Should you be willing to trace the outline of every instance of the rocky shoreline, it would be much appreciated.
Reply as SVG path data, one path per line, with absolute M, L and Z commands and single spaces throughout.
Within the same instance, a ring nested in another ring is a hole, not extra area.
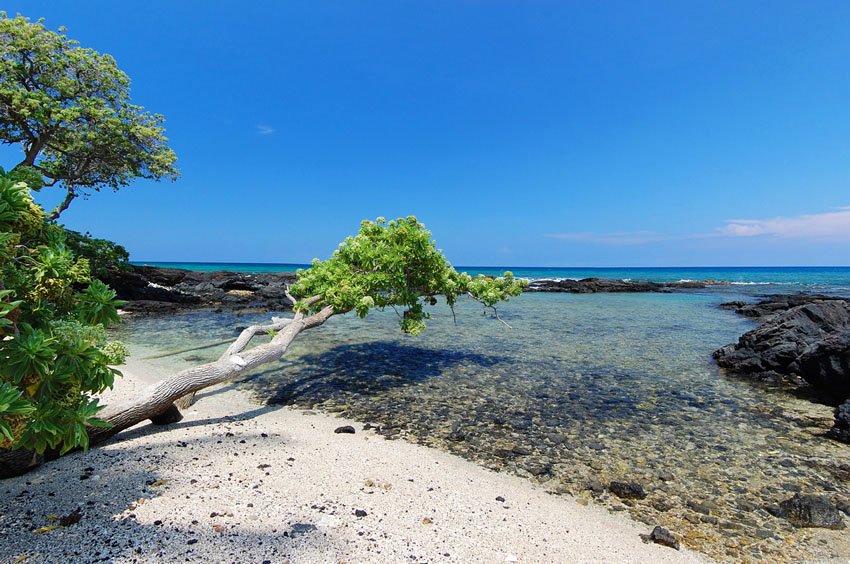
M 712 353 L 718 365 L 730 372 L 767 382 L 789 384 L 796 388 L 808 388 L 826 402 L 837 406 L 834 425 L 829 434 L 830 438 L 850 443 L 850 303 L 846 299 L 820 295 L 795 294 L 768 296 L 757 303 L 725 302 L 721 307 L 763 322 L 759 327 L 743 335 L 738 341 Z M 193 308 L 275 311 L 288 311 L 292 305 L 285 289 L 297 279 L 294 272 L 256 274 L 227 271 L 205 272 L 145 266 L 132 266 L 129 270 L 114 273 L 107 281 L 126 303 L 124 311 L 140 313 L 167 313 Z M 543 279 L 531 281 L 526 292 L 558 292 L 579 294 L 604 293 L 672 292 L 707 288 L 725 283 L 709 280 L 662 283 L 594 278 L 579 279 Z
M 128 302 L 123 309 L 127 311 L 142 313 L 165 313 L 194 308 L 212 308 L 227 307 L 236 309 L 255 308 L 273 311 L 284 311 L 291 308 L 292 303 L 286 295 L 286 287 L 294 282 L 296 275 L 292 272 L 258 274 L 223 271 L 204 272 L 179 269 L 142 266 L 131 266 L 129 270 L 111 273 L 105 281 L 117 292 L 119 298 Z
M 295 272 L 265 273 L 259 274 L 228 271 L 214 271 L 206 272 L 145 266 L 131 266 L 129 270 L 112 273 L 106 281 L 118 294 L 119 298 L 128 302 L 124 310 L 142 313 L 167 313 L 184 309 L 199 308 L 261 309 L 271 311 L 284 311 L 291 308 L 292 303 L 286 296 L 286 288 L 296 280 Z M 683 290 L 703 289 L 709 286 L 725 284 L 717 281 L 687 281 L 664 283 L 593 278 L 579 279 L 542 279 L 531 281 L 525 292 L 558 292 L 579 294 L 600 293 L 632 293 L 653 292 L 666 293 Z
M 808 391 L 827 404 L 840 406 L 835 410 L 835 421 L 827 436 L 850 444 L 850 300 L 827 296 L 798 294 L 770 296 L 757 303 L 732 302 L 720 305 L 726 309 L 732 309 L 741 315 L 757 319 L 761 322 L 760 326 L 744 334 L 738 342 L 719 349 L 712 354 L 719 365 L 730 372 L 770 383 L 781 384 Z

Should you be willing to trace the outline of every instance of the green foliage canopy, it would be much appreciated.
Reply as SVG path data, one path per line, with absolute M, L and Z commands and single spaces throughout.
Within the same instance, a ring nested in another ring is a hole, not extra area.
M 111 386 L 117 372 L 107 365 L 122 363 L 126 351 L 122 344 L 108 341 L 104 328 L 119 320 L 116 309 L 120 304 L 113 291 L 100 281 L 91 279 L 87 259 L 77 257 L 66 247 L 62 228 L 49 221 L 41 207 L 34 203 L 28 187 L 0 170 L 0 323 L 0 448 L 26 448 L 39 452 L 58 447 L 63 451 L 88 445 L 87 425 L 102 425 L 95 417 L 99 405 L 91 396 Z
M 22 146 L 24 157 L 14 170 L 15 176 L 37 190 L 44 186 L 58 185 L 66 189 L 66 198 L 50 216 L 56 218 L 78 195 L 108 187 L 116 190 L 137 178 L 160 179 L 176 179 L 175 154 L 167 145 L 162 116 L 148 113 L 140 106 L 130 103 L 130 81 L 111 56 L 82 47 L 62 34 L 48 30 L 40 20 L 33 22 L 21 15 L 11 18 L 0 12 L 0 143 Z
M 460 295 L 468 295 L 495 311 L 496 304 L 520 294 L 527 282 L 515 279 L 509 271 L 501 277 L 493 278 L 480 275 L 474 278 L 468 274 L 457 272 L 436 247 L 431 235 L 414 216 L 387 221 L 383 218 L 363 222 L 357 236 L 346 238 L 327 261 L 314 260 L 310 269 L 298 271 L 298 280 L 291 290 L 294 296 L 302 298 L 317 297 L 315 301 L 299 300 L 295 307 L 314 312 L 331 305 L 336 313 L 345 313 L 353 310 L 361 317 L 365 317 L 371 308 L 400 307 L 405 309 L 400 315 L 401 329 L 406 333 L 417 335 L 422 331 L 429 316 L 422 306 L 437 304 L 437 296 L 442 295 L 452 308 Z

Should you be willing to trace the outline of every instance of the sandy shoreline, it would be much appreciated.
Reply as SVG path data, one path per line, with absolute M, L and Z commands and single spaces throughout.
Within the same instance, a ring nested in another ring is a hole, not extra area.
M 77 453 L 48 464 L 27 475 L 2 482 L 3 501 L 0 510 L 0 557 L 3 561 L 210 562 L 578 562 L 675 562 L 704 560 L 700 554 L 643 543 L 638 534 L 650 532 L 651 527 L 562 496 L 553 496 L 520 477 L 496 473 L 441 451 L 399 441 L 388 441 L 353 421 L 287 408 L 261 407 L 251 403 L 247 393 L 223 385 L 201 394 L 182 422 L 168 427 L 140 426 L 87 453 Z M 157 372 L 157 367 L 130 360 L 108 401 L 139 391 Z M 34 530 L 57 523 L 49 517 L 67 515 L 79 507 L 84 515 L 78 524 L 37 534 Z M 343 425 L 354 425 L 357 434 L 335 434 L 334 429 Z

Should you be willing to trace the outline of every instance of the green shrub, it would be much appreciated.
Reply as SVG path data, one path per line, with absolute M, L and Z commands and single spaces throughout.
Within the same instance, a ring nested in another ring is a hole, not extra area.
M 90 260 L 74 253 L 62 228 L 48 221 L 46 214 L 34 201 L 26 184 L 0 170 L 0 320 L 0 448 L 25 448 L 40 452 L 54 448 L 64 451 L 89 445 L 86 425 L 104 425 L 96 419 L 99 404 L 92 396 L 111 386 L 117 371 L 108 365 L 123 362 L 126 351 L 122 345 L 108 342 L 105 327 L 118 321 L 116 309 L 121 303 L 106 285 L 91 278 Z

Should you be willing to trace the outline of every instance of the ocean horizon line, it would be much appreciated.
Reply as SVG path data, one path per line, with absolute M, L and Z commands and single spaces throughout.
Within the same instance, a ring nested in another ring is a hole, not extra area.
M 692 269 L 696 270 L 715 269 L 850 269 L 850 265 L 708 265 L 686 266 L 669 265 L 661 266 L 632 266 L 628 265 L 614 266 L 609 265 L 603 266 L 574 265 L 566 266 L 538 265 L 467 265 L 453 265 L 457 268 L 482 269 L 544 269 L 559 270 L 580 269 L 595 270 L 670 269 Z M 178 265 L 241 265 L 310 267 L 312 263 L 288 262 L 253 262 L 231 261 L 196 261 L 190 260 L 184 261 L 132 260 L 128 262 L 135 266 Z

